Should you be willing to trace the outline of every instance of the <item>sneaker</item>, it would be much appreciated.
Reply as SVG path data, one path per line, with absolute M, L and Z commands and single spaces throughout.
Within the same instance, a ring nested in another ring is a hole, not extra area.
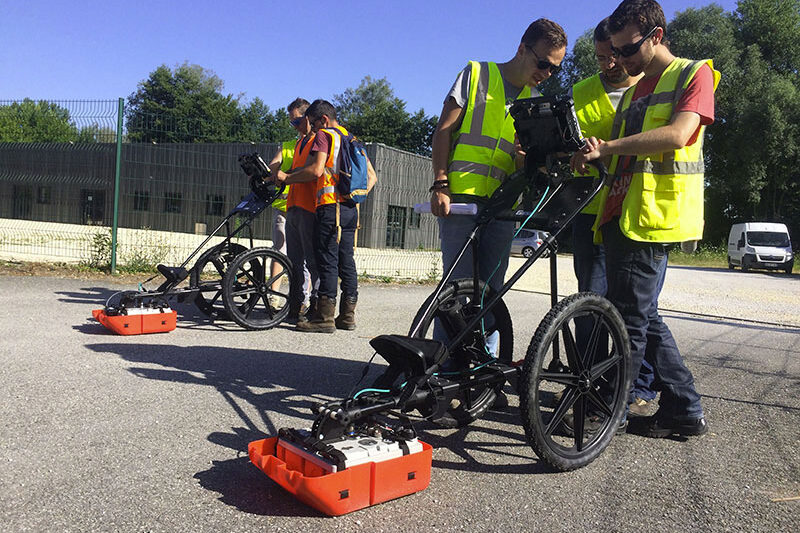
M 645 417 L 649 416 L 653 413 L 654 401 L 648 401 L 641 398 L 637 397 L 634 401 L 628 405 L 628 412 L 630 416 L 637 417 Z
M 640 418 L 636 418 L 631 425 L 631 432 L 653 438 L 666 438 L 674 435 L 679 436 L 698 436 L 703 435 L 708 432 L 708 425 L 704 417 L 692 418 L 664 418 L 653 415 L 648 417 Z
M 604 419 L 597 415 L 591 415 L 584 421 L 584 432 L 589 435 L 598 432 L 602 426 Z M 569 437 L 574 437 L 574 415 L 571 413 L 567 413 L 562 420 L 562 424 L 561 424 L 565 434 Z M 627 418 L 623 418 L 616 430 L 616 435 L 627 433 L 628 423 Z

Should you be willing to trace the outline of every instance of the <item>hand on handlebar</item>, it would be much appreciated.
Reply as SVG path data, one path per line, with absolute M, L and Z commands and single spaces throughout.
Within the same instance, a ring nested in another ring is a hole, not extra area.
M 586 142 L 580 151 L 574 153 L 570 161 L 570 166 L 572 171 L 582 174 L 588 174 L 587 163 L 602 158 L 600 147 L 605 142 L 594 137 L 586 138 Z
M 279 169 L 273 173 L 272 177 L 272 181 L 273 181 L 278 185 L 285 183 L 286 179 L 290 176 L 286 173 Z

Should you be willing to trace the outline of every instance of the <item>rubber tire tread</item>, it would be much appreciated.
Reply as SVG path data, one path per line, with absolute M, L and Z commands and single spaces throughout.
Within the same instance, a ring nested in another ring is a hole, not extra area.
M 570 471 L 587 465 L 597 458 L 609 444 L 624 416 L 628 393 L 632 382 L 630 343 L 623 319 L 611 302 L 595 293 L 583 292 L 571 295 L 562 300 L 548 312 L 539 324 L 528 348 L 519 382 L 520 408 L 523 425 L 528 442 L 538 457 L 554 469 L 560 471 Z M 598 441 L 591 445 L 585 454 L 578 458 L 567 458 L 556 453 L 549 446 L 539 421 L 539 410 L 534 396 L 536 379 L 539 369 L 544 366 L 544 357 L 548 356 L 554 334 L 559 334 L 563 321 L 587 306 L 593 309 L 599 307 L 606 311 L 606 319 L 621 339 L 622 353 L 625 372 L 623 388 L 614 411 L 612 420 Z
M 241 327 L 250 330 L 264 330 L 269 329 L 279 324 L 288 316 L 289 310 L 288 301 L 274 318 L 267 322 L 254 322 L 249 320 L 240 313 L 238 306 L 232 297 L 233 286 L 237 278 L 237 273 L 243 264 L 255 257 L 268 257 L 281 263 L 285 270 L 289 286 L 291 286 L 293 274 L 291 262 L 287 256 L 272 248 L 266 247 L 256 247 L 238 255 L 230 265 L 224 277 L 223 284 L 223 302 L 230 318 Z
M 463 427 L 480 418 L 494 403 L 496 396 L 495 390 L 488 390 L 486 395 L 473 405 L 471 409 L 466 409 L 463 405 L 447 411 L 448 416 L 435 420 L 437 424 L 446 427 Z M 512 363 L 513 353 L 513 330 L 510 313 L 504 302 L 500 300 L 495 306 L 492 312 L 499 327 L 500 336 L 498 360 L 507 364 Z M 439 296 L 439 305 L 447 300 L 459 294 L 472 296 L 474 284 L 473 278 L 455 280 L 448 283 Z M 431 301 L 432 294 L 426 300 L 418 311 L 412 323 L 409 335 L 412 335 L 415 324 L 422 320 Z M 432 326 L 432 317 L 426 317 L 417 337 L 423 337 Z M 489 301 L 496 292 L 490 286 L 485 294 L 485 301 Z M 485 284 L 481 281 L 478 289 L 482 291 Z M 432 311 L 438 309 L 438 305 Z
M 228 247 L 225 251 L 229 256 L 228 266 L 238 255 L 247 251 L 246 247 L 237 243 L 222 243 L 205 251 L 197 260 L 191 270 L 190 275 L 190 288 L 197 288 L 201 282 L 201 275 L 202 271 L 209 262 L 211 257 L 219 254 L 221 249 Z M 209 305 L 203 294 L 198 292 L 195 298 L 195 304 L 201 312 L 207 316 L 224 320 L 229 318 L 227 311 L 223 308 L 215 310 L 217 313 L 209 312 Z M 222 272 L 219 282 L 221 291 L 225 272 Z M 224 307 L 224 299 L 219 300 Z

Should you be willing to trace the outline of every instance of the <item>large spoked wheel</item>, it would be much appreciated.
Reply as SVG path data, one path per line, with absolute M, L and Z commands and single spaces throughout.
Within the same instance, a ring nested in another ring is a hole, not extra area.
M 261 330 L 273 327 L 285 319 L 289 311 L 289 289 L 292 279 L 292 267 L 287 256 L 271 248 L 262 247 L 251 249 L 237 256 L 230 265 L 223 279 L 223 300 L 225 308 L 230 318 L 239 325 L 247 329 Z
M 622 421 L 631 380 L 629 339 L 620 314 L 608 300 L 594 293 L 578 293 L 564 299 L 551 309 L 539 325 L 527 351 L 520 386 L 520 405 L 525 432 L 529 443 L 540 458 L 557 470 L 566 471 L 581 467 L 593 461 L 608 445 Z M 554 354 L 559 354 L 558 361 L 554 364 Z
M 228 241 L 206 250 L 199 258 L 192 269 L 190 275 L 190 287 L 200 289 L 195 298 L 195 303 L 201 312 L 212 318 L 221 319 L 227 319 L 228 315 L 225 309 L 222 296 L 223 278 L 229 266 L 238 255 L 244 252 L 248 249 L 239 244 Z
M 455 338 L 465 324 L 480 311 L 481 301 L 488 302 L 494 295 L 494 290 L 488 287 L 483 295 L 484 283 L 478 287 L 477 296 L 472 279 L 461 279 L 449 283 L 443 290 L 430 310 L 431 297 L 423 304 L 412 323 L 411 336 L 433 338 L 434 322 L 438 319 L 444 336 L 449 339 Z M 510 364 L 513 353 L 513 334 L 511 317 L 505 304 L 501 299 L 458 348 L 451 348 L 451 362 L 460 361 L 461 365 L 447 364 L 440 375 L 452 380 L 468 378 L 470 370 L 492 359 L 487 343 L 495 343 L 496 349 L 494 356 L 502 362 Z M 494 403 L 498 391 L 502 388 L 502 384 L 498 386 L 481 386 L 464 390 L 443 417 L 433 421 L 447 427 L 462 427 L 481 417 Z

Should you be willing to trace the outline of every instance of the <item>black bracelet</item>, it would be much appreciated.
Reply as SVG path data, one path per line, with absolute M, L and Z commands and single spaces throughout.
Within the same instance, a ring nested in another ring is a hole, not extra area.
M 449 187 L 449 181 L 447 180 L 436 180 L 438 181 L 434 181 L 433 185 L 430 187 L 429 192 L 432 192 L 438 190 L 444 189 Z

